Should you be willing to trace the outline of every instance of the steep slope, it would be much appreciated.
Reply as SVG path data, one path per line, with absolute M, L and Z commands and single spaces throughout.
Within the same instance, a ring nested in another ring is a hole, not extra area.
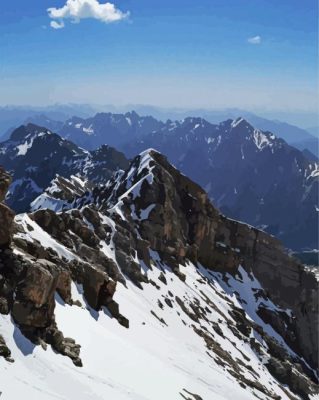
M 283 240 L 286 245 L 295 249 L 310 248 L 317 248 L 318 241 L 317 222 L 318 196 L 318 176 L 319 172 L 317 163 L 309 161 L 302 153 L 271 133 L 261 131 L 252 127 L 248 122 L 241 118 L 226 121 L 218 125 L 213 125 L 200 118 L 188 118 L 179 122 L 172 122 L 158 131 L 150 134 L 125 147 L 126 153 L 131 156 L 147 148 L 152 147 L 167 155 L 170 161 L 179 169 L 204 187 L 215 205 L 229 217 L 241 220 L 261 228 Z
M 105 182 L 115 170 L 128 167 L 128 162 L 123 154 L 107 146 L 103 146 L 97 150 L 90 152 L 84 150 L 46 129 L 32 124 L 28 124 L 17 129 L 12 133 L 10 139 L 0 144 L 0 165 L 11 171 L 13 178 L 7 200 L 8 204 L 18 212 L 28 210 L 31 202 L 48 186 L 50 182 L 57 174 L 67 178 L 73 175 L 83 176 L 84 181 Z
M 104 187 L 97 187 L 90 193 L 80 194 L 63 212 L 41 209 L 29 215 L 23 214 L 16 217 L 12 247 L 0 253 L 1 269 L 0 299 L 8 308 L 0 310 L 1 332 L 7 349 L 4 356 L 15 359 L 14 364 L 0 363 L 1 375 L 6 377 L 1 390 L 12 399 L 23 394 L 33 399 L 62 398 L 96 399 L 103 398 L 149 400 L 164 399 L 275 399 L 311 399 L 318 391 L 316 375 L 318 347 L 318 281 L 313 273 L 286 255 L 277 240 L 253 228 L 225 218 L 211 205 L 204 191 L 169 164 L 164 157 L 153 151 L 147 151 L 134 159 L 126 172 L 120 172 Z M 39 278 L 51 281 L 49 285 L 35 285 Z M 51 350 L 50 346 L 57 352 L 70 358 L 79 368 Z
M 82 147 L 89 150 L 94 149 L 104 144 L 117 147 L 126 142 L 140 136 L 161 128 L 164 124 L 150 116 L 143 117 L 139 116 L 136 112 L 132 111 L 124 114 L 102 113 L 98 113 L 93 117 L 85 119 L 76 117 L 67 120 L 63 126 L 58 131 L 61 136 L 72 141 Z

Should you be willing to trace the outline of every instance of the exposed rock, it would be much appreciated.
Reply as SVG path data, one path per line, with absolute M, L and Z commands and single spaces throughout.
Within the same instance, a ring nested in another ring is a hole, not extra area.
M 14 361 L 11 358 L 11 352 L 9 348 L 8 348 L 4 339 L 0 334 L 0 357 L 2 357 L 6 359 L 8 361 Z
M 123 200 L 122 208 L 127 218 L 133 225 L 137 223 L 131 218 L 131 210 L 133 206 L 137 215 L 154 204 L 156 212 L 151 212 L 148 218 L 137 221 L 141 237 L 150 244 L 150 248 L 158 252 L 165 263 L 171 267 L 174 272 L 178 273 L 180 265 L 190 260 L 195 263 L 199 263 L 212 270 L 236 274 L 240 264 L 257 278 L 271 300 L 281 308 L 290 310 L 295 318 L 291 326 L 292 331 L 290 343 L 296 352 L 300 352 L 312 366 L 318 367 L 319 306 L 318 301 L 319 287 L 315 275 L 286 253 L 278 240 L 271 236 L 248 225 L 228 219 L 222 215 L 212 206 L 206 193 L 196 184 L 180 173 L 160 154 L 152 150 L 135 158 L 132 163 L 129 181 L 131 186 L 140 182 L 140 195 L 133 199 L 129 193 Z M 120 254 L 121 267 L 131 271 L 134 281 L 143 279 L 138 268 L 133 266 L 126 257 L 132 252 L 134 236 L 132 230 L 126 229 L 124 235 L 117 227 L 119 238 L 116 243 L 124 253 Z M 127 192 L 127 178 L 124 174 L 120 180 L 110 184 L 106 191 L 101 191 L 98 196 L 109 200 L 103 207 L 110 203 L 115 203 L 120 196 Z M 277 324 L 276 329 L 285 336 L 282 328 Z M 151 170 L 152 184 L 146 179 Z
M 153 285 L 142 294 L 146 295 L 151 291 L 158 294 L 152 313 L 155 324 L 160 320 L 162 330 L 170 328 L 160 314 L 163 309 L 177 315 L 185 326 L 190 326 L 203 340 L 211 357 L 244 387 L 250 387 L 270 399 L 278 399 L 277 395 L 260 383 L 257 373 L 249 365 L 250 358 L 236 345 L 237 339 L 253 349 L 261 362 L 271 356 L 269 371 L 297 394 L 307 395 L 316 392 L 316 377 L 305 361 L 312 367 L 316 366 L 316 318 L 318 289 L 311 274 L 300 264 L 284 253 L 280 244 L 270 236 L 246 225 L 226 219 L 212 206 L 203 190 L 183 176 L 160 155 L 153 151 L 133 161 L 131 173 L 120 173 L 107 185 L 72 200 L 73 209 L 57 212 L 50 210 L 39 210 L 20 219 L 13 242 L 15 252 L 8 248 L 0 252 L 0 312 L 10 313 L 23 334 L 36 344 L 50 344 L 56 351 L 69 357 L 76 365 L 81 366 L 80 347 L 70 338 L 65 338 L 56 324 L 54 314 L 56 292 L 67 304 L 74 305 L 71 290 L 72 280 L 83 294 L 84 306 L 92 312 L 102 310 L 128 329 L 130 321 L 120 313 L 120 305 L 113 299 L 119 281 L 131 287 L 130 280 L 142 290 L 146 284 Z M 249 316 L 249 310 L 235 306 L 227 295 L 228 282 L 235 281 L 231 294 L 237 305 L 244 304 L 237 285 L 249 283 L 250 276 L 257 286 L 251 294 L 255 299 L 258 324 Z M 293 357 L 285 347 L 264 331 L 262 321 L 272 326 L 296 353 Z M 234 357 L 217 340 L 228 339 L 227 333 L 234 339 L 231 343 L 243 358 Z M 202 289 L 198 298 L 182 293 L 192 279 L 192 274 L 196 274 L 192 288 L 195 293 L 198 284 Z M 204 295 L 205 288 L 213 290 L 229 312 Z M 42 228 L 42 234 L 54 243 L 46 248 L 38 239 Z M 181 289 L 181 294 L 170 291 L 172 281 Z M 225 288 L 223 294 L 214 287 L 216 281 Z M 194 263 L 192 273 L 188 275 L 190 260 Z M 252 338 L 253 333 L 260 339 L 260 343 Z M 210 319 L 208 314 L 216 315 L 217 319 Z M 37 232 L 32 241 L 32 232 Z M 292 382 L 296 374 L 296 384 Z
M 11 184 L 11 179 L 10 175 L 6 173 L 2 167 L 0 167 L 0 249 L 1 247 L 5 248 L 11 243 L 13 225 L 14 213 L 9 207 L 2 203 L 4 200 L 10 184 Z

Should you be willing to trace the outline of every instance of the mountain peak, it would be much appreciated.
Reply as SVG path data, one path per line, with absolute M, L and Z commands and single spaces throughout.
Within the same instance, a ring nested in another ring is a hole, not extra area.
M 43 127 L 41 127 L 32 123 L 28 123 L 27 125 L 22 125 L 13 131 L 10 137 L 11 141 L 20 141 L 26 138 L 31 135 L 34 136 L 41 134 L 51 134 L 51 132 L 47 129 Z
M 252 126 L 247 120 L 242 117 L 235 118 L 237 119 L 232 120 L 231 124 L 231 128 L 234 128 L 241 127 L 241 128 L 245 126 L 251 128 L 252 128 Z

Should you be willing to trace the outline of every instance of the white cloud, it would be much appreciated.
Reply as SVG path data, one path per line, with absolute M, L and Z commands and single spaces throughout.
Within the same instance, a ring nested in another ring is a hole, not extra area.
M 258 34 L 257 36 L 251 37 L 247 39 L 248 43 L 253 44 L 260 44 L 261 42 L 261 38 Z
M 97 0 L 67 0 L 65 5 L 63 7 L 59 8 L 52 7 L 47 9 L 49 17 L 53 20 L 50 25 L 55 29 L 60 29 L 64 27 L 64 19 L 71 19 L 71 22 L 75 23 L 79 23 L 81 19 L 87 19 L 89 18 L 98 20 L 105 23 L 110 23 L 122 20 L 129 16 L 129 12 L 125 13 L 115 7 L 115 5 L 111 3 L 101 3 Z
M 60 29 L 64 27 L 64 22 L 62 21 L 59 22 L 54 20 L 50 22 L 50 26 L 55 29 Z

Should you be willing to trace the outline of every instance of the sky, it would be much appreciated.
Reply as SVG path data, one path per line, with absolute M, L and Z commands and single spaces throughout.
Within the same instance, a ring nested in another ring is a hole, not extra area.
M 196 108 L 223 108 L 236 107 L 253 111 L 275 111 L 315 113 L 318 106 L 318 65 L 317 0 L 125 0 L 118 0 L 107 5 L 101 0 L 0 0 L 0 104 L 42 105 L 66 102 L 122 105 L 127 104 L 148 104 L 165 107 Z

